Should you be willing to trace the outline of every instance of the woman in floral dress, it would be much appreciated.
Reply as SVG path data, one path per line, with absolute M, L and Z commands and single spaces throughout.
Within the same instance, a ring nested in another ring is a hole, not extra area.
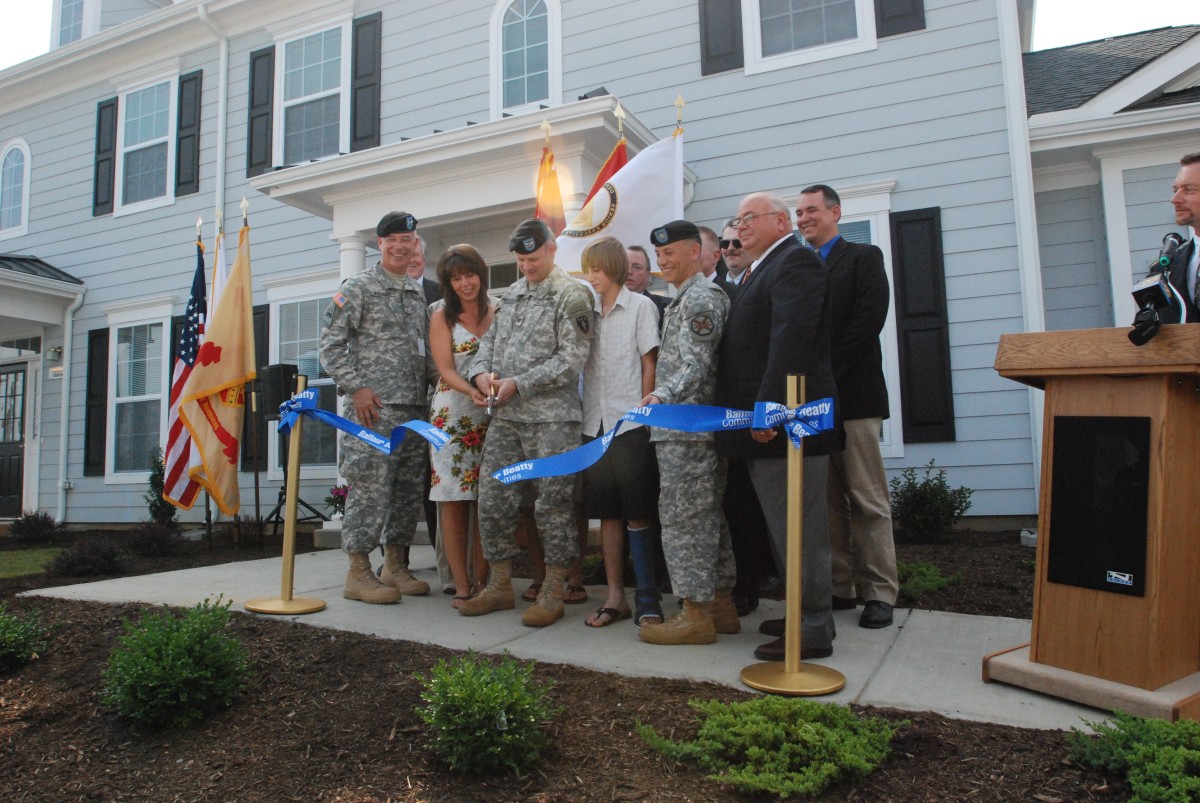
M 431 451 L 432 466 L 430 499 L 438 503 L 444 552 L 455 582 L 454 608 L 471 595 L 473 587 L 468 574 L 468 544 L 472 545 L 473 566 L 477 588 L 486 580 L 488 567 L 482 555 L 474 509 L 476 504 L 481 453 L 488 422 L 483 406 L 483 395 L 461 375 L 479 347 L 479 340 L 491 325 L 494 311 L 487 294 L 487 265 L 474 247 L 463 244 L 450 247 L 439 259 L 437 273 L 444 295 L 444 303 L 431 313 L 429 337 L 430 350 L 440 376 L 431 405 L 431 422 L 454 438 L 439 451 Z

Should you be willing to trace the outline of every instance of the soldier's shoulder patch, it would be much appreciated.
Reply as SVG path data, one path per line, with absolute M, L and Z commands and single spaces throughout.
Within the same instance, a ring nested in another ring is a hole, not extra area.
M 691 317 L 689 324 L 692 333 L 697 337 L 701 339 L 705 339 L 712 336 L 716 330 L 716 322 L 714 318 L 714 314 L 710 311 L 703 311 Z
M 332 297 L 332 302 L 340 308 L 344 307 L 349 300 L 347 296 L 339 291 Z
M 594 327 L 593 322 L 594 311 L 589 294 L 585 291 L 578 293 L 572 293 L 563 308 L 564 317 L 570 320 L 578 331 L 583 335 L 590 335 Z

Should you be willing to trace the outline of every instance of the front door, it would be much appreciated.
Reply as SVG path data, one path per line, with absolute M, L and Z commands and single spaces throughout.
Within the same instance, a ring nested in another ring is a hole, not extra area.
M 24 365 L 0 369 L 0 518 L 16 518 L 22 515 L 22 506 L 24 439 L 25 386 L 26 370 Z

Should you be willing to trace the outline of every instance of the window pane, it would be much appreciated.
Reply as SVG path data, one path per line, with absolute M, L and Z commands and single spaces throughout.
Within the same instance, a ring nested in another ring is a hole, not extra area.
M 301 456 L 301 464 L 306 465 L 323 465 L 332 466 L 337 464 L 337 430 L 329 425 L 304 428 Z M 331 384 L 317 386 L 319 408 L 333 413 L 337 413 L 336 398 L 336 386 Z
M 525 104 L 525 97 L 524 80 L 519 78 L 518 79 L 506 80 L 504 83 L 504 103 L 505 107 L 513 107 Z
M 14 228 L 20 225 L 24 200 L 24 188 L 25 162 L 24 153 L 18 148 L 13 147 L 5 154 L 0 170 L 0 230 Z
M 339 89 L 341 80 L 341 28 L 336 28 L 300 39 L 286 44 L 284 58 L 284 101 L 291 101 Z
M 531 102 L 539 100 L 544 100 L 548 98 L 548 73 L 543 72 L 529 76 L 526 89 L 527 102 Z
M 125 97 L 125 120 L 124 145 L 127 148 L 166 137 L 168 133 L 170 104 L 169 83 L 163 83 L 149 88 L 130 93 Z
M 59 37 L 59 47 L 79 40 L 82 35 L 82 25 L 84 0 L 62 0 L 61 7 Z
M 340 124 L 339 118 L 340 108 L 339 97 L 335 95 L 289 107 L 285 114 L 284 164 L 296 164 L 338 152 Z
M 308 377 L 310 387 L 317 389 L 320 408 L 337 413 L 336 387 L 319 363 L 319 342 L 322 325 L 322 313 L 329 300 L 323 298 L 280 304 L 278 311 L 278 326 L 277 335 L 279 362 L 297 365 L 300 372 Z M 330 426 L 305 427 L 301 458 L 304 465 L 336 465 L 337 430 Z
M 115 410 L 114 467 L 115 471 L 149 471 L 152 464 L 152 453 L 159 445 L 160 401 L 156 399 L 141 401 L 118 403 Z
M 769 56 L 858 37 L 855 0 L 775 0 L 760 0 L 760 17 L 763 56 Z
M 137 150 L 125 152 L 122 189 L 122 204 L 130 204 L 166 195 L 167 187 L 167 143 L 161 143 Z

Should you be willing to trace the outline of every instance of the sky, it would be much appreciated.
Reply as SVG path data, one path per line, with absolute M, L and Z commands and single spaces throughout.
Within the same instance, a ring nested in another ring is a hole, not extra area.
M 1200 6 L 1187 0 L 1138 0 L 1132 3 L 1113 0 L 1097 3 L 1084 0 L 1037 0 L 1033 47 L 1038 50 L 1171 25 L 1200 24 Z M 48 51 L 53 0 L 5 0 L 3 23 L 0 27 L 0 70 Z

